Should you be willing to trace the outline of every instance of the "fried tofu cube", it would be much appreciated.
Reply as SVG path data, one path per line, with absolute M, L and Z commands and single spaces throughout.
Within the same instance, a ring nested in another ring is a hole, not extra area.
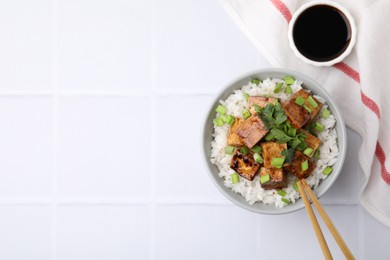
M 261 108 L 263 108 L 268 104 L 274 104 L 277 99 L 258 96 L 249 96 L 248 101 L 248 107 L 252 115 L 256 114 L 257 113 L 253 105 L 257 105 Z
M 227 141 L 228 145 L 235 146 L 240 146 L 244 145 L 244 144 L 241 139 L 241 138 L 237 133 L 237 129 L 239 126 L 244 120 L 240 118 L 235 118 L 235 120 L 232 126 L 230 127 L 229 132 L 227 137 Z
M 287 144 L 282 144 L 275 142 L 263 142 L 265 143 L 261 143 L 262 153 L 262 155 L 264 163 L 264 167 L 269 168 L 276 168 L 270 163 L 272 163 L 272 159 L 277 157 L 280 158 L 284 156 L 281 154 L 283 150 L 287 148 Z
M 287 170 L 287 171 L 295 176 L 300 179 L 308 177 L 316 167 L 315 163 L 311 161 L 309 157 L 306 156 L 306 155 L 299 151 L 295 151 L 294 157 L 292 163 L 284 168 Z M 304 171 L 302 169 L 302 164 L 304 161 L 308 161 L 308 169 Z
M 234 153 L 230 166 L 231 170 L 232 169 L 244 178 L 249 179 L 247 180 L 252 181 L 257 173 L 258 173 L 260 166 L 260 164 L 255 161 L 252 153 L 249 153 L 245 155 L 240 152 L 240 149 L 236 149 L 235 155 Z
M 261 187 L 267 190 L 272 189 L 281 189 L 287 187 L 287 179 L 286 175 L 283 171 L 283 169 L 261 167 L 260 172 L 260 176 L 263 176 L 270 175 L 270 181 L 269 181 L 265 183 L 261 183 Z
M 290 121 L 292 126 L 296 128 L 300 128 L 306 124 L 314 118 L 318 114 L 321 109 L 323 105 L 316 99 L 303 89 L 301 89 L 293 95 L 291 99 L 287 102 L 282 105 L 284 111 Z M 301 106 L 295 103 L 298 96 L 304 99 L 303 105 Z M 313 107 L 308 100 L 310 96 L 317 104 L 316 108 Z
M 304 140 L 308 147 L 309 147 L 313 149 L 312 155 L 311 153 L 310 156 L 311 158 L 320 145 L 321 142 L 320 139 L 306 131 L 302 131 L 305 135 L 306 136 Z
M 257 144 L 268 132 L 268 130 L 266 130 L 262 121 L 257 115 L 254 115 L 249 118 L 241 123 L 238 127 L 236 132 L 241 139 L 244 144 L 248 147 L 251 148 Z

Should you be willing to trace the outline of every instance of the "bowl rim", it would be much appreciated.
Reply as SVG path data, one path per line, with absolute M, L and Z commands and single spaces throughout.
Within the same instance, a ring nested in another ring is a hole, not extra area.
M 318 199 L 327 192 L 337 179 L 341 172 L 345 161 L 347 145 L 346 126 L 340 111 L 337 105 L 332 99 L 329 93 L 318 82 L 307 76 L 299 72 L 293 70 L 281 68 L 264 68 L 260 69 L 252 70 L 235 77 L 226 83 L 214 96 L 207 109 L 203 119 L 203 124 L 201 124 L 201 132 L 200 145 L 203 164 L 206 169 L 209 176 L 214 184 L 221 193 L 234 204 L 242 208 L 255 213 L 270 215 L 279 215 L 291 213 L 300 210 L 305 207 L 301 199 L 298 200 L 293 204 L 288 205 L 280 210 L 271 211 L 266 209 L 252 207 L 261 201 L 251 205 L 247 201 L 243 202 L 238 201 L 230 194 L 234 192 L 229 188 L 226 189 L 216 181 L 222 177 L 214 175 L 211 167 L 217 167 L 210 162 L 210 151 L 207 155 L 205 137 L 208 131 L 207 127 L 209 115 L 214 112 L 214 108 L 227 89 L 231 87 L 233 92 L 235 90 L 232 87 L 235 83 L 249 77 L 254 77 L 259 74 L 268 73 L 279 73 L 287 75 L 291 75 L 300 80 L 304 83 L 309 82 L 309 85 L 315 85 L 324 92 L 325 96 L 322 96 L 328 104 L 332 104 L 333 108 L 332 113 L 336 119 L 336 123 L 340 125 L 341 132 L 338 132 L 338 145 L 339 153 L 337 161 L 339 161 L 340 165 L 337 170 L 332 172 L 333 177 L 325 188 L 318 193 L 316 190 L 313 190 Z M 340 146 L 340 137 L 342 137 L 342 143 Z M 243 87 L 238 85 L 236 89 L 242 88 Z
M 355 21 L 353 17 L 349 11 L 343 6 L 337 2 L 331 1 L 318 0 L 316 1 L 310 2 L 302 5 L 298 10 L 294 12 L 288 26 L 288 38 L 290 47 L 293 51 L 296 56 L 306 63 L 316 66 L 331 66 L 342 61 L 350 54 L 356 43 L 357 33 L 357 29 Z M 351 37 L 350 42 L 347 48 L 337 57 L 331 60 L 327 61 L 315 61 L 308 58 L 303 55 L 297 48 L 293 39 L 293 28 L 298 17 L 306 10 L 311 7 L 315 6 L 317 5 L 326 5 L 331 6 L 337 9 L 344 14 L 348 21 L 350 26 L 351 32 Z

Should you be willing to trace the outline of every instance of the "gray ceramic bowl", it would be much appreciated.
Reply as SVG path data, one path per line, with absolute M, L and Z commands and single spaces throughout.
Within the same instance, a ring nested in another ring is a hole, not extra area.
M 333 167 L 333 172 L 325 180 L 321 182 L 318 188 L 314 191 L 319 198 L 329 189 L 336 180 L 342 168 L 344 162 L 346 151 L 346 131 L 344 121 L 340 112 L 336 105 L 328 93 L 323 89 L 319 83 L 300 73 L 294 71 L 283 69 L 270 68 L 253 71 L 245 74 L 229 82 L 214 99 L 206 113 L 203 128 L 202 148 L 203 158 L 209 175 L 216 186 L 221 193 L 235 204 L 250 211 L 263 214 L 286 214 L 300 209 L 304 207 L 303 201 L 299 200 L 294 204 L 292 203 L 283 208 L 278 208 L 272 205 L 263 204 L 258 202 L 250 206 L 243 196 L 234 192 L 223 184 L 223 179 L 218 176 L 218 168 L 210 162 L 211 145 L 213 129 L 213 120 L 216 115 L 215 108 L 217 107 L 219 100 L 224 100 L 235 90 L 241 88 L 249 82 L 253 78 L 265 79 L 269 77 L 274 78 L 281 78 L 287 75 L 292 75 L 298 80 L 303 81 L 303 87 L 310 90 L 315 94 L 319 95 L 325 99 L 336 119 L 336 128 L 338 135 L 338 145 L 340 154 L 337 162 Z

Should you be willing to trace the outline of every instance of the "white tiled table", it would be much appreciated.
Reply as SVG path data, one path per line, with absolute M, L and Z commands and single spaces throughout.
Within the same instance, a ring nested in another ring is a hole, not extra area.
M 245 71 L 270 65 L 239 31 L 216 0 L 207 1 L 185 0 L 94 0 L 18 0 L 0 2 L 0 121 L 0 259 L 114 259 L 321 259 L 322 255 L 305 210 L 282 216 L 266 216 L 253 214 L 235 206 L 218 193 L 203 168 L 199 147 L 201 122 L 206 108 L 214 95 L 225 82 Z M 355 255 L 360 259 L 390 259 L 390 229 L 377 222 L 357 204 L 363 176 L 356 160 L 360 137 L 348 130 L 348 153 L 344 169 L 337 182 L 321 200 Z M 328 240 L 337 260 L 343 256 L 333 240 Z

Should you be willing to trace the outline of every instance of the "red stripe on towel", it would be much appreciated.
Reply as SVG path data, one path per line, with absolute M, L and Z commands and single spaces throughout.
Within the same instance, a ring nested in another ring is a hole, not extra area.
M 338 69 L 360 84 L 360 76 L 359 72 L 358 72 L 345 63 L 344 62 L 340 62 L 340 63 L 335 64 L 332 66 Z M 374 112 L 376 116 L 380 119 L 380 110 L 378 106 L 374 101 L 361 91 L 361 99 L 364 105 L 368 108 L 373 112 Z
M 286 5 L 280 0 L 271 0 L 272 4 L 277 8 L 284 17 L 288 23 L 289 23 L 292 17 L 292 15 L 290 11 Z
M 390 174 L 386 168 L 385 164 L 386 160 L 386 156 L 379 142 L 377 142 L 375 153 L 380 163 L 381 167 L 381 176 L 386 183 L 390 186 Z M 359 72 L 355 70 L 345 63 L 341 62 L 332 66 L 337 69 L 338 69 L 344 73 L 355 81 L 360 84 L 360 76 Z M 362 103 L 374 113 L 380 120 L 380 111 L 379 107 L 374 100 L 370 98 L 361 91 L 361 97 Z M 272 4 L 276 7 L 286 20 L 289 24 L 292 16 L 291 12 L 284 3 L 280 0 L 271 0 Z
M 380 110 L 377 104 L 373 100 L 368 97 L 361 91 L 361 99 L 364 105 L 370 109 L 371 111 L 375 113 L 379 120 L 380 118 Z
M 350 77 L 358 83 L 360 83 L 360 77 L 359 72 L 356 71 L 352 68 L 343 62 L 342 62 L 335 64 L 332 66 L 340 70 Z
M 389 185 L 390 185 L 390 174 L 386 168 L 385 164 L 386 160 L 386 156 L 379 142 L 377 142 L 375 153 L 380 163 L 381 167 L 381 175 L 384 181 Z

